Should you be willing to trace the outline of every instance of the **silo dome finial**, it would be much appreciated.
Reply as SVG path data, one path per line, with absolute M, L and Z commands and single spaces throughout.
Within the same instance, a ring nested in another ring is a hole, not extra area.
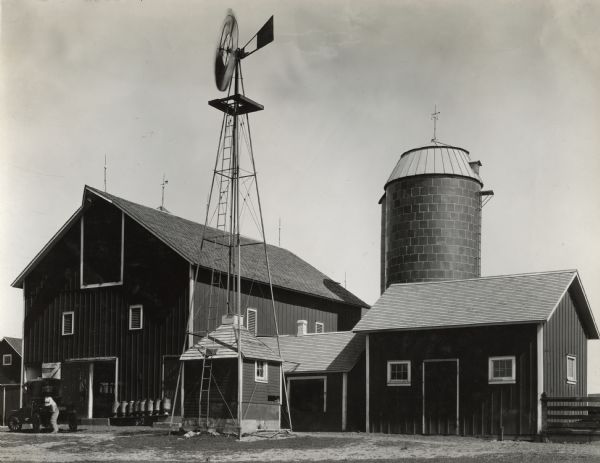
M 431 119 L 433 120 L 433 137 L 430 141 L 437 145 L 438 141 L 436 135 L 438 117 L 440 113 L 437 109 L 437 105 L 434 105 L 434 111 L 431 115 Z

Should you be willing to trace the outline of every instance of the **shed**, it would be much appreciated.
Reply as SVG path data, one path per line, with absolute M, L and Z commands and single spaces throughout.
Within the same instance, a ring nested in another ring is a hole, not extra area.
M 425 283 L 395 284 L 390 286 L 353 330 L 366 335 L 366 429 L 371 431 L 414 432 L 429 434 L 497 435 L 533 436 L 541 430 L 541 395 L 568 397 L 587 395 L 587 340 L 599 339 L 599 333 L 577 270 L 567 270 Z
M 4 337 L 0 342 L 0 422 L 2 426 L 6 426 L 6 419 L 8 412 L 19 407 L 20 395 L 22 355 L 22 338 Z

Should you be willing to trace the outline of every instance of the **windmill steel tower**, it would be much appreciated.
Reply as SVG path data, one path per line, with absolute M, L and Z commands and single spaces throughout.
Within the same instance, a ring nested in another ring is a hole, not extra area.
M 494 194 L 490 191 L 482 191 L 483 183 L 479 175 L 480 161 L 471 161 L 468 150 L 446 145 L 435 144 L 403 152 L 384 187 L 385 192 L 380 201 L 382 213 L 381 232 L 381 293 L 392 283 L 422 282 L 480 277 L 481 216 L 482 196 Z

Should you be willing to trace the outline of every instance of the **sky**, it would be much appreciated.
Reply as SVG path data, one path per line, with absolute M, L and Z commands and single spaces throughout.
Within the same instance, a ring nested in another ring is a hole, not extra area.
M 176 215 L 203 222 L 222 116 L 206 102 L 224 96 L 214 85 L 213 60 L 217 37 L 228 6 L 235 10 L 242 45 L 274 14 L 275 41 L 243 62 L 246 95 L 266 108 L 250 117 L 267 240 L 277 245 L 281 222 L 280 243 L 372 305 L 379 296 L 380 211 L 378 202 L 387 178 L 403 151 L 430 143 L 434 104 L 440 112 L 436 135 L 442 142 L 465 148 L 482 163 L 481 177 L 495 196 L 483 209 L 482 275 L 494 275 L 577 268 L 596 317 L 600 322 L 600 111 L 600 3 L 595 1 L 381 1 L 336 0 L 230 1 L 57 1 L 1 0 L 0 9 L 0 336 L 21 336 L 22 293 L 9 285 L 80 205 L 84 184 L 102 189 L 106 155 L 108 192 L 151 207 L 160 206 L 162 175 L 166 175 L 165 207 Z M 600 392 L 600 341 L 590 343 L 590 392 Z

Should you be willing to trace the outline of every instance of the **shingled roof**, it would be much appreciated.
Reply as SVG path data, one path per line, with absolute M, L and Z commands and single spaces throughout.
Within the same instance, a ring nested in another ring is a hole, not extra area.
M 6 337 L 2 338 L 14 349 L 16 353 L 20 356 L 22 355 L 22 339 L 20 338 Z
M 211 353 L 211 357 L 216 359 L 237 357 L 237 334 L 233 324 L 223 324 L 218 327 L 181 355 L 180 360 L 199 360 L 203 359 L 207 350 Z M 243 357 L 249 359 L 267 360 L 281 362 L 279 355 L 268 346 L 263 341 L 249 333 L 247 329 L 242 326 L 240 330 L 241 338 L 241 348 Z
M 227 272 L 227 263 L 221 258 L 222 246 L 209 242 L 205 242 L 203 249 L 199 249 L 205 226 L 195 222 L 120 198 L 86 185 L 84 191 L 84 201 L 87 194 L 92 194 L 113 204 L 163 242 L 190 263 Z M 274 245 L 267 245 L 268 254 L 273 286 L 287 289 L 361 307 L 369 307 L 366 303 L 355 296 L 339 284 L 288 250 Z M 250 280 L 269 283 L 263 246 L 243 246 L 241 269 L 242 277 Z M 21 288 L 23 279 L 45 253 L 79 218 L 83 210 L 81 206 L 11 285 Z M 218 230 L 206 226 L 206 236 L 215 236 L 219 234 Z M 241 237 L 242 244 L 258 243 L 246 237 Z
M 473 279 L 391 285 L 355 327 L 354 332 L 392 331 L 506 324 L 539 323 L 548 320 L 568 290 L 574 299 L 580 320 L 589 339 L 599 339 L 599 333 L 580 279 L 576 270 L 560 271 L 477 278 Z
M 365 348 L 364 336 L 350 332 L 327 332 L 329 333 L 308 334 L 300 336 L 280 336 L 279 340 L 282 358 L 284 359 L 284 369 L 286 373 L 347 372 L 353 368 Z M 277 351 L 277 339 L 273 337 L 261 337 L 260 339 L 266 344 L 270 346 L 272 350 Z

